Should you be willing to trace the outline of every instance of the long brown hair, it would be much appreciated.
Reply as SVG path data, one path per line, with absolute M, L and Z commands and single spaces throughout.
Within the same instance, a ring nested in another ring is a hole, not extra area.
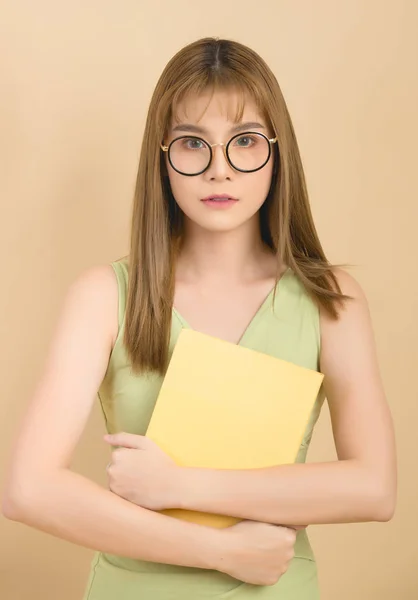
M 182 48 L 167 64 L 156 86 L 150 104 L 144 132 L 137 176 L 132 218 L 129 263 L 129 279 L 125 321 L 124 342 L 134 372 L 156 371 L 164 375 L 167 367 L 174 293 L 175 259 L 182 231 L 182 214 L 171 192 L 161 145 L 179 103 L 189 94 L 198 94 L 207 90 L 231 89 L 242 92 L 235 121 L 241 121 L 246 93 L 250 95 L 278 139 L 275 149 L 273 176 L 268 196 L 260 211 L 260 231 L 264 243 L 276 253 L 278 268 L 285 263 L 294 271 L 309 293 L 333 318 L 338 318 L 337 305 L 342 304 L 347 297 L 342 294 L 331 265 L 326 258 L 318 237 L 312 217 L 298 145 L 286 104 L 275 76 L 264 61 L 255 51 L 236 41 L 213 38 L 203 38 Z

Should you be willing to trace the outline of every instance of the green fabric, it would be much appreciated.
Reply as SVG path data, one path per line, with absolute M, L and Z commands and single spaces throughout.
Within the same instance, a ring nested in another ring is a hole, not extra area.
M 84 600 L 202 600 L 208 598 L 242 600 L 317 600 L 319 596 L 315 559 L 305 530 L 298 533 L 295 548 L 295 557 L 285 575 L 273 586 L 255 586 L 246 584 L 219 572 L 142 561 L 98 552 L 93 561 Z M 292 270 L 288 269 L 279 282 L 274 302 L 271 292 L 252 320 L 238 344 L 311 369 L 318 370 L 320 342 L 319 315 L 318 308 Z M 124 323 L 128 276 L 128 262 L 126 258 L 111 263 L 118 281 L 119 299 L 119 331 L 109 362 L 108 368 L 99 390 L 99 395 L 108 433 L 123 431 L 141 435 L 145 434 L 163 379 L 156 374 L 137 377 L 132 374 L 123 343 Z M 323 389 L 321 388 L 298 454 L 297 463 L 305 461 L 314 426 L 318 418 L 324 400 Z M 177 311 L 173 310 L 170 350 L 171 355 L 181 329 L 189 326 Z

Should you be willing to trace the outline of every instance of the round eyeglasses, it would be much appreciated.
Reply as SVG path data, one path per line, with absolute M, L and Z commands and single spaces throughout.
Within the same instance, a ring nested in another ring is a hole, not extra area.
M 222 146 L 228 163 L 239 172 L 251 173 L 259 170 L 265 166 L 269 160 L 272 152 L 271 145 L 277 141 L 277 137 L 270 139 L 262 133 L 254 132 L 244 132 L 234 136 L 226 143 L 210 144 L 202 138 L 195 136 L 182 136 L 174 139 L 168 146 L 161 144 L 161 149 L 168 154 L 169 163 L 176 172 L 186 176 L 194 176 L 204 173 L 209 167 L 212 161 L 213 153 L 212 149 L 216 146 Z

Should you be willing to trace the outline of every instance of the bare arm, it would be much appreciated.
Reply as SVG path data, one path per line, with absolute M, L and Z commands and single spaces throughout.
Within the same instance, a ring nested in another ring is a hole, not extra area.
M 105 373 L 117 327 L 117 290 L 115 276 L 110 266 L 91 268 L 80 276 L 69 289 L 51 345 L 43 373 L 32 398 L 16 442 L 8 475 L 2 509 L 5 516 L 89 548 L 145 560 L 205 568 L 215 568 L 221 552 L 217 531 L 179 521 L 139 507 L 69 470 L 71 457 L 84 427 L 100 384 Z
M 342 312 L 339 321 L 334 321 L 325 315 L 321 314 L 321 371 L 325 374 L 324 385 L 330 409 L 338 460 L 328 463 L 287 465 L 255 470 L 232 471 L 193 469 L 181 469 L 182 484 L 175 501 L 180 508 L 212 512 L 273 523 L 302 525 L 309 524 L 390 520 L 394 512 L 396 493 L 396 459 L 393 427 L 378 368 L 374 339 L 367 302 L 358 283 L 346 273 L 341 271 L 337 273 L 343 292 L 354 297 Z

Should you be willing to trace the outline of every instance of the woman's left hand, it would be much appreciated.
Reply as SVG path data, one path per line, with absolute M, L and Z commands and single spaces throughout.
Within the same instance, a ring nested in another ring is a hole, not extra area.
M 113 446 L 119 446 L 112 453 L 112 459 L 106 469 L 108 474 L 109 488 L 114 493 L 139 506 L 152 510 L 161 510 L 174 507 L 174 492 L 176 488 L 177 476 L 180 469 L 169 456 L 162 451 L 157 444 L 147 437 L 122 432 L 111 435 L 105 435 L 104 440 Z

